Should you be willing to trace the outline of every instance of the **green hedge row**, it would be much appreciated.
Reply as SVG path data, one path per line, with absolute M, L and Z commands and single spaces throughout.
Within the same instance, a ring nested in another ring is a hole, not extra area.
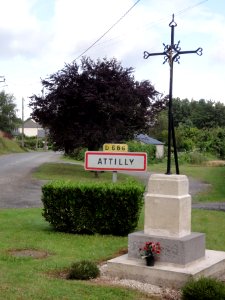
M 117 235 L 124 236 L 136 229 L 141 208 L 143 204 L 144 185 L 134 181 L 130 181 L 125 183 L 84 183 L 56 182 L 48 183 L 42 187 L 42 200 L 44 207 L 43 216 L 56 230 L 65 232 L 93 234 L 96 233 Z

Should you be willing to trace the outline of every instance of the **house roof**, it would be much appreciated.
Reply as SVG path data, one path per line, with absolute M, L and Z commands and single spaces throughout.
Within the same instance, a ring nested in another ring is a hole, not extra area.
M 135 139 L 146 144 L 157 145 L 163 145 L 165 144 L 153 138 L 148 136 L 149 135 L 143 134 L 139 134 L 135 136 Z
M 38 123 L 37 123 L 33 120 L 32 119 L 28 119 L 28 120 L 24 122 L 24 128 L 42 128 L 42 126 Z

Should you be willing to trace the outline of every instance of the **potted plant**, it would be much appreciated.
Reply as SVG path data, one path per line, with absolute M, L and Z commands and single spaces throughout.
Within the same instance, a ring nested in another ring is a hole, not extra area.
M 146 265 L 149 266 L 154 266 L 155 261 L 155 257 L 161 253 L 161 247 L 159 242 L 156 242 L 148 241 L 146 242 L 145 242 L 144 246 L 140 248 L 139 249 L 140 254 L 142 258 L 146 260 Z

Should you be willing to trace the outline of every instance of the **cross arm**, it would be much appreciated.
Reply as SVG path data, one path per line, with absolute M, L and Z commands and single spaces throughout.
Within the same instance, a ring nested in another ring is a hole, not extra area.
M 150 56 L 167 55 L 166 54 L 166 52 L 151 53 L 150 53 L 146 51 L 144 51 L 144 57 L 143 55 L 144 59 L 146 59 Z
M 203 49 L 202 48 L 198 48 L 198 49 L 191 51 L 179 51 L 178 54 L 186 54 L 195 53 L 200 56 L 203 54 Z

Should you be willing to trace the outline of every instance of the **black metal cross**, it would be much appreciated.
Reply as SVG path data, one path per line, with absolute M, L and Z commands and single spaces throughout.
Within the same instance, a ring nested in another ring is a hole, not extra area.
M 179 168 L 177 152 L 175 133 L 174 127 L 173 116 L 172 103 L 173 81 L 173 62 L 181 63 L 179 62 L 180 56 L 180 54 L 186 54 L 195 53 L 200 56 L 202 55 L 203 48 L 198 48 L 197 50 L 189 51 L 181 51 L 180 45 L 180 41 L 179 40 L 177 44 L 174 44 L 174 29 L 177 25 L 175 21 L 174 20 L 174 13 L 172 16 L 172 20 L 169 24 L 169 27 L 171 27 L 171 41 L 170 45 L 166 45 L 163 43 L 164 48 L 164 52 L 154 53 L 149 53 L 146 51 L 144 51 L 144 59 L 146 59 L 151 56 L 165 55 L 164 56 L 164 60 L 163 65 L 167 62 L 169 63 L 170 69 L 169 95 L 168 114 L 168 151 L 167 166 L 167 170 L 166 174 L 171 174 L 171 138 L 172 136 L 174 151 L 174 155 L 176 170 L 176 174 L 179 174 Z

